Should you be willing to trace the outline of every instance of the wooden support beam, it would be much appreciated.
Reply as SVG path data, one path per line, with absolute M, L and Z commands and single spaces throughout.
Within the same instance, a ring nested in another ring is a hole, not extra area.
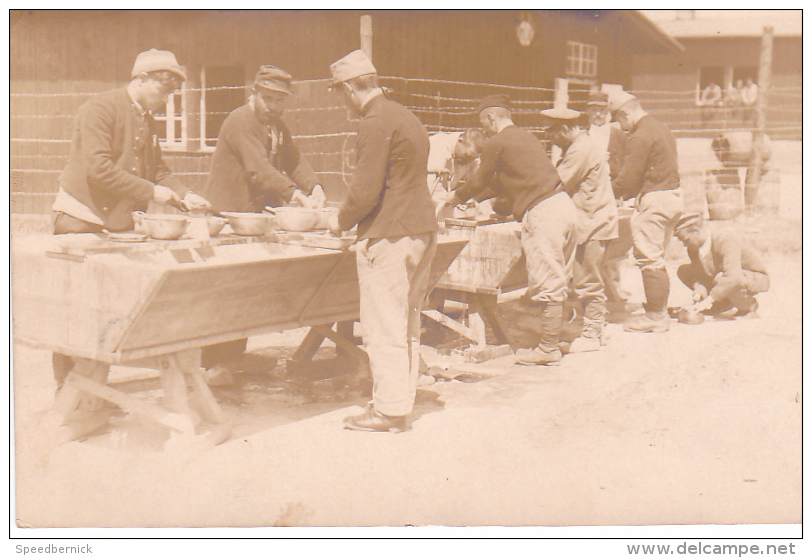
M 66 379 L 64 387 L 71 387 L 94 395 L 117 405 L 126 411 L 143 417 L 185 434 L 194 434 L 194 425 L 189 416 L 176 413 L 160 408 L 138 398 L 119 392 L 108 386 L 97 384 L 87 378 L 71 372 Z
M 367 353 L 357 346 L 354 341 L 337 333 L 337 332 L 326 326 L 314 326 L 313 329 L 317 329 L 320 333 L 334 342 L 336 346 L 349 356 L 354 359 L 365 363 L 368 359 Z
M 469 328 L 436 310 L 428 309 L 422 311 L 422 314 L 458 333 L 464 337 L 472 341 L 477 342 L 476 332 L 470 328 Z
M 291 357 L 290 361 L 293 361 L 299 363 L 310 361 L 318 350 L 326 337 L 322 330 L 312 326 L 297 349 Z

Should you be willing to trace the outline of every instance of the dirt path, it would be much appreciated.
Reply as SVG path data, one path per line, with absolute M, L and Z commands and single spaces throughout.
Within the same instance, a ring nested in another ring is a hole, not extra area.
M 284 374 L 247 378 L 238 390 L 218 393 L 228 413 L 238 420 L 234 439 L 205 453 L 157 452 L 164 432 L 121 422 L 122 428 L 82 442 L 47 448 L 37 439 L 36 418 L 49 406 L 52 389 L 47 353 L 15 346 L 15 389 L 17 452 L 17 516 L 21 523 L 38 526 L 85 526 L 460 525 L 590 525 L 736 523 L 797 523 L 801 517 L 801 257 L 797 254 L 777 254 L 768 261 L 774 280 L 770 293 L 761 297 L 760 319 L 674 326 L 667 335 L 626 334 L 613 324 L 611 344 L 601 352 L 568 356 L 559 368 L 511 366 L 509 357 L 483 365 L 482 373 L 493 377 L 475 383 L 441 382 L 420 389 L 413 430 L 397 436 L 341 431 L 341 419 L 363 401 L 364 389 L 349 375 L 337 379 L 315 369 L 309 382 L 292 385 Z M 252 341 L 254 348 L 283 355 L 302 332 Z M 671 304 L 678 304 L 687 291 L 673 286 Z

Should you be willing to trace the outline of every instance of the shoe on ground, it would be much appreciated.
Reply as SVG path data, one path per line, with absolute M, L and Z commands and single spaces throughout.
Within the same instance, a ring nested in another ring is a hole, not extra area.
M 560 365 L 562 357 L 561 351 L 558 349 L 552 352 L 546 352 L 537 347 L 530 349 L 520 349 L 516 354 L 516 363 L 521 365 L 536 366 L 540 365 L 553 366 Z
M 233 385 L 235 381 L 232 371 L 222 365 L 217 365 L 209 369 L 204 370 L 203 377 L 207 384 L 214 387 L 224 387 Z
M 345 429 L 362 431 L 379 432 L 387 432 L 398 433 L 407 430 L 406 417 L 402 416 L 393 417 L 385 415 L 376 410 L 373 406 L 367 406 L 364 412 L 358 415 L 350 416 L 346 417 L 343 422 Z
M 758 300 L 754 299 L 752 304 L 749 309 L 743 310 L 739 310 L 736 315 L 736 317 L 753 318 L 757 318 L 759 317 L 757 313 L 759 306 Z
M 646 314 L 628 321 L 624 325 L 624 331 L 631 332 L 644 332 L 659 333 L 668 331 L 670 327 L 670 321 L 668 317 L 657 318 L 655 319 Z
M 578 337 L 573 341 L 569 350 L 569 353 L 577 353 L 599 351 L 602 345 L 600 337 Z

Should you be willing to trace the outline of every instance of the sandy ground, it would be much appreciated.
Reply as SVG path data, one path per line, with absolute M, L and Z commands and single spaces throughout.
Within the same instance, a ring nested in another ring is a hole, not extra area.
M 322 365 L 292 375 L 281 365 L 268 374 L 247 374 L 236 387 L 214 390 L 236 427 L 231 440 L 213 449 L 161 451 L 166 432 L 122 416 L 111 428 L 83 441 L 56 446 L 46 444 L 37 422 L 50 404 L 53 390 L 47 353 L 15 345 L 15 406 L 17 446 L 17 517 L 20 524 L 40 527 L 88 526 L 461 525 L 602 525 L 801 522 L 801 361 L 800 254 L 777 254 L 768 261 L 775 278 L 770 292 L 761 297 L 760 319 L 709 321 L 699 327 L 674 323 L 670 332 L 658 335 L 625 333 L 613 323 L 610 344 L 600 352 L 569 355 L 560 368 L 518 367 L 507 357 L 472 367 L 467 381 L 440 381 L 420 389 L 411 431 L 397 435 L 342 431 L 341 419 L 364 403 L 365 388 L 349 366 L 336 365 L 331 348 L 321 350 Z M 252 352 L 286 357 L 302 330 L 252 339 Z M 688 290 L 673 285 L 671 305 L 683 303 Z M 634 267 L 628 266 L 623 273 L 640 299 Z M 523 321 L 513 321 L 520 335 Z
M 333 347 L 321 349 L 316 365 L 292 373 L 283 364 L 305 332 L 300 330 L 252 338 L 249 348 L 257 366 L 239 377 L 236 386 L 213 390 L 235 426 L 231 439 L 212 449 L 177 447 L 162 451 L 167 432 L 125 416 L 114 417 L 111 427 L 79 442 L 51 445 L 38 423 L 52 403 L 53 391 L 49 353 L 14 344 L 14 407 L 16 446 L 16 514 L 18 525 L 38 527 L 472 525 L 599 525 L 797 523 L 801 522 L 801 327 L 800 180 L 790 165 L 778 214 L 738 220 L 747 238 L 765 252 L 772 279 L 771 291 L 760 296 L 759 318 L 707 322 L 696 327 L 675 323 L 667 334 L 624 334 L 619 324 L 610 324 L 610 344 L 598 353 L 568 355 L 560 367 L 519 367 L 508 356 L 465 368 L 469 374 L 419 388 L 411 431 L 396 435 L 343 431 L 340 421 L 365 403 L 369 388 L 348 362 L 335 360 Z M 514 303 L 504 306 L 515 334 L 532 339 L 534 322 Z M 689 294 L 673 274 L 684 253 L 677 245 L 669 251 L 672 279 L 671 306 L 685 303 Z M 635 302 L 643 299 L 638 271 L 628 261 L 622 273 Z M 427 324 L 426 338 L 446 353 L 456 340 Z M 460 358 L 427 348 L 426 358 L 459 364 Z M 145 396 L 158 401 L 159 392 L 147 392 Z

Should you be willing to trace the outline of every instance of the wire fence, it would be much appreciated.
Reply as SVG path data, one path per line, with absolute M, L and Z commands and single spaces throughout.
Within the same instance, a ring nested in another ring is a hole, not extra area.
M 41 202 L 54 195 L 58 176 L 67 161 L 77 108 L 99 91 L 68 91 L 53 93 L 15 91 L 10 94 L 10 146 L 13 210 L 41 212 Z M 431 132 L 453 132 L 479 126 L 475 108 L 478 100 L 486 94 L 507 93 L 510 97 L 516 124 L 540 136 L 545 125 L 540 111 L 554 106 L 556 91 L 548 88 L 432 79 L 382 76 L 381 81 L 389 96 L 411 109 Z M 355 124 L 347 121 L 345 108 L 327 90 L 328 80 L 308 80 L 294 83 L 294 89 L 306 93 L 294 96 L 284 116 L 300 148 L 328 186 L 340 189 L 352 171 Z M 157 115 L 167 127 L 165 156 L 174 173 L 188 180 L 192 189 L 206 179 L 219 125 L 235 106 L 217 106 L 211 94 L 224 91 L 240 92 L 244 95 L 232 95 L 232 99 L 244 99 L 250 91 L 249 87 L 237 85 L 200 88 L 183 87 L 176 115 Z M 751 106 L 699 106 L 697 91 L 633 90 L 648 112 L 668 125 L 678 138 L 709 138 L 731 130 L 755 130 L 755 113 Z M 768 135 L 774 139 L 801 139 L 802 87 L 776 87 L 768 90 L 766 114 Z M 585 110 L 588 87 L 576 85 L 568 91 L 568 107 Z M 41 201 L 29 203 L 25 199 Z

